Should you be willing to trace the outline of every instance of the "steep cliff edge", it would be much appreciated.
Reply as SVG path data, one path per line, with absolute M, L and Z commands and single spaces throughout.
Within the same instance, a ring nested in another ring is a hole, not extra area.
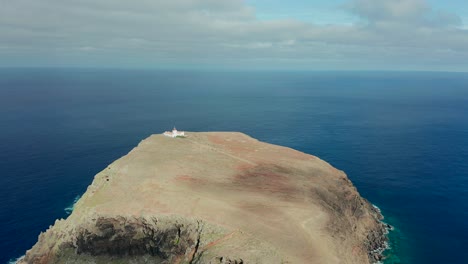
M 40 234 L 38 241 L 18 263 L 275 263 L 371 263 L 381 258 L 380 251 L 385 242 L 385 226 L 380 222 L 381 214 L 366 200 L 362 198 L 343 172 L 316 157 L 287 148 L 261 142 L 241 133 L 229 132 L 210 132 L 206 133 L 188 133 L 188 138 L 170 138 L 159 135 L 154 135 L 144 140 L 128 154 L 116 161 L 96 175 L 93 182 L 76 205 L 72 214 L 65 220 L 59 220 L 45 232 Z

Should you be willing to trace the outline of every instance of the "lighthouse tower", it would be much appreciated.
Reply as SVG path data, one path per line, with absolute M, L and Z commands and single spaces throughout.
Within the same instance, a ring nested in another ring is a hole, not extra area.
M 167 131 L 163 133 L 164 135 L 170 137 L 175 138 L 179 136 L 180 137 L 185 137 L 185 132 L 181 131 L 178 131 L 175 126 L 172 131 Z

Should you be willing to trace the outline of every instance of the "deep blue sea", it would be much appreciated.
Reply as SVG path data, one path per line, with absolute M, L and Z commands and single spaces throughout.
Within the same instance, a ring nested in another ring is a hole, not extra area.
M 37 236 L 57 219 L 67 217 L 66 208 L 71 206 L 75 198 L 84 192 L 96 173 L 137 145 L 142 139 L 173 127 L 188 131 L 240 131 L 266 142 L 287 146 L 316 155 L 345 171 L 363 196 L 382 209 L 386 221 L 395 226 L 386 263 L 467 263 L 468 253 L 468 74 L 462 73 L 336 72 L 228 72 L 79 69 L 0 69 L 0 264 L 20 256 L 36 242 Z

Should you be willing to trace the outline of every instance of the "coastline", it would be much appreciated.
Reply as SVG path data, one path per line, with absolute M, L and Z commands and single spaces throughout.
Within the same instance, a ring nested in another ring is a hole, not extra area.
M 82 195 L 76 195 L 73 201 L 74 202 L 71 202 L 65 209 L 64 207 L 64 211 L 65 211 L 67 215 L 70 215 L 73 211 L 77 202 L 78 202 Z
M 25 255 L 21 256 L 15 259 L 11 259 L 6 263 L 9 264 L 16 264 L 23 260 L 25 257 Z
M 401 223 L 396 219 L 390 215 L 386 215 L 386 220 L 390 223 L 391 227 L 388 234 L 388 248 L 383 252 L 384 258 L 381 264 L 392 264 L 409 263 L 413 263 L 414 261 L 412 254 L 413 247 L 409 246 L 410 245 L 407 240 L 408 233 L 402 231 L 401 227 Z
M 384 262 L 386 257 L 385 253 L 389 248 L 389 232 L 394 228 L 388 224 L 383 221 L 384 217 L 380 208 L 373 204 L 368 201 L 371 206 L 371 210 L 375 213 L 376 217 L 380 224 L 378 229 L 370 232 L 368 236 L 368 251 L 369 259 L 374 261 L 375 264 Z
M 66 207 L 65 206 L 64 210 L 68 217 L 71 214 L 75 208 L 75 206 L 79 200 L 82 196 L 82 194 L 80 195 L 76 195 L 72 202 Z M 25 254 L 21 256 L 16 258 L 10 258 L 10 260 L 6 263 L 9 264 L 15 264 L 19 263 L 25 258 Z
M 392 249 L 390 245 L 391 241 L 390 233 L 396 229 L 391 225 L 383 220 L 385 219 L 380 208 L 376 205 L 372 203 L 372 207 L 379 216 L 379 220 L 382 225 L 382 229 L 381 238 L 376 240 L 379 242 L 374 249 L 370 251 L 370 255 L 376 260 L 375 264 L 382 264 L 386 263 L 389 259 L 388 251 Z

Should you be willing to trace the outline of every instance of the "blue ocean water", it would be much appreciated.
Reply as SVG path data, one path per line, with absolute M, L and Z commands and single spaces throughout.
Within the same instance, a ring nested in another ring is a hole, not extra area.
M 395 226 L 386 263 L 462 263 L 468 259 L 468 133 L 468 74 L 460 73 L 338 72 L 227 72 L 74 69 L 0 69 L 0 264 L 21 255 L 36 242 L 38 234 L 59 218 L 65 218 L 75 198 L 84 192 L 95 174 L 136 146 L 138 142 L 153 133 L 159 133 L 175 126 L 186 131 L 241 131 L 261 140 L 290 147 L 319 156 L 347 173 L 362 195 L 381 208 L 388 222 Z

